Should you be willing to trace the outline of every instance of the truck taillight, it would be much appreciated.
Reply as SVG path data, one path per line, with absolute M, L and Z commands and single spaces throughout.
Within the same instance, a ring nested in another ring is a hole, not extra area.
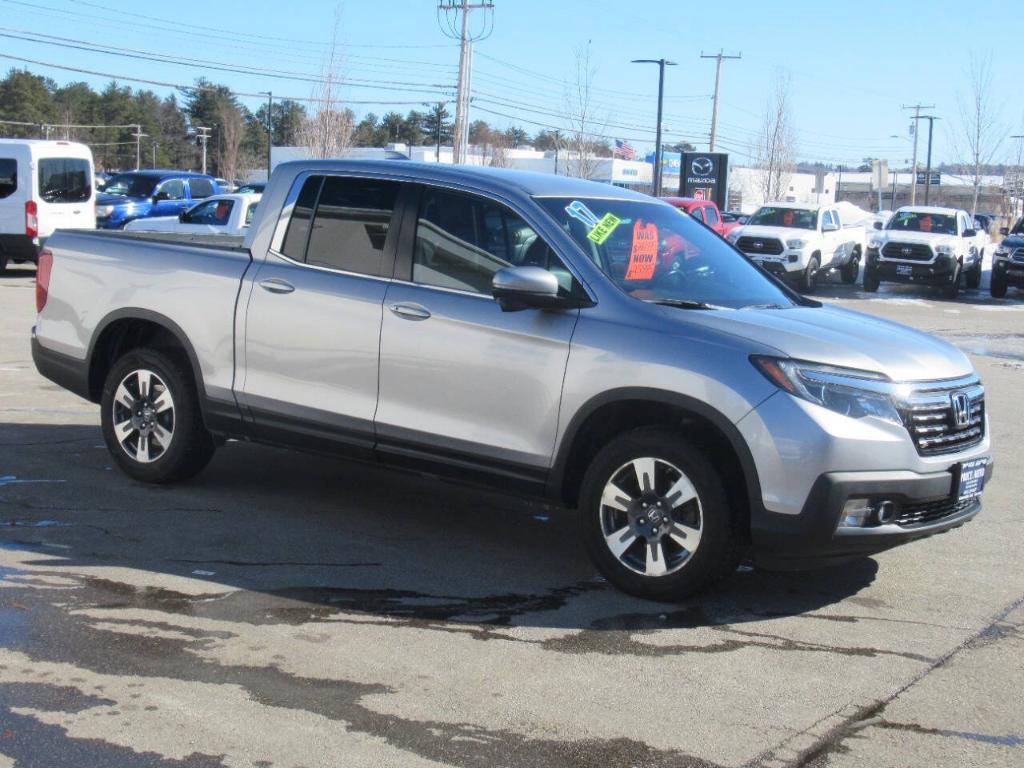
M 48 249 L 44 248 L 40 253 L 38 257 L 36 277 L 36 301 L 37 313 L 41 312 L 45 306 L 48 298 L 48 291 L 52 268 L 53 258 L 53 253 Z
M 38 223 L 38 209 L 35 200 L 30 200 L 25 203 L 25 232 L 26 236 L 33 238 L 37 237 L 39 228 Z

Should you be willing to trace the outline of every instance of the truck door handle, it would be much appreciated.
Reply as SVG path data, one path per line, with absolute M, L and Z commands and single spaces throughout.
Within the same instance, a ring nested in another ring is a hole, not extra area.
M 283 280 L 275 278 L 271 278 L 259 282 L 260 287 L 269 292 L 277 294 L 288 294 L 295 290 L 293 285 Z
M 389 306 L 390 311 L 404 319 L 415 320 L 424 320 L 431 317 L 431 313 L 425 308 L 417 304 L 397 303 Z

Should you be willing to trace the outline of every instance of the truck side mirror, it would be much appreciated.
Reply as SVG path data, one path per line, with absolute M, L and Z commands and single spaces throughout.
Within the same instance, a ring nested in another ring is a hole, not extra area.
M 974 238 L 977 234 L 977 230 L 973 229 L 968 229 L 964 231 L 962 236 L 965 238 Z
M 178 218 L 180 223 L 189 223 L 191 219 L 190 213 L 186 210 L 182 210 L 179 214 Z
M 876 222 L 873 222 L 873 228 L 876 230 L 882 230 L 883 228 L 882 222 L 878 221 L 874 221 Z
M 1007 227 L 1003 227 L 999 229 L 999 233 L 1000 235 L 1005 237 L 1009 235 L 1009 228 Z
M 822 232 L 831 232 L 838 231 L 839 227 L 834 223 L 825 223 L 822 227 Z
M 170 199 L 169 193 L 161 191 L 156 193 L 153 197 L 153 202 L 155 203 L 166 200 Z

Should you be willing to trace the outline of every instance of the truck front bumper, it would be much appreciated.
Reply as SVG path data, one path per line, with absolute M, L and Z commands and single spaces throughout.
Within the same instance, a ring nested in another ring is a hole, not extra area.
M 1000 276 L 1005 278 L 1007 284 L 1015 287 L 1024 288 L 1024 261 L 1018 261 L 1005 258 L 999 258 L 994 261 L 992 271 L 993 276 Z
M 884 282 L 893 282 L 932 285 L 939 286 L 952 284 L 955 274 L 954 266 L 955 259 L 948 256 L 937 256 L 933 262 L 922 263 L 896 262 L 882 259 L 876 250 L 868 249 L 867 263 L 868 269 L 874 269 L 879 279 Z M 965 264 L 965 269 L 971 266 Z
M 751 520 L 754 561 L 763 568 L 796 569 L 825 566 L 877 553 L 911 541 L 944 532 L 962 525 L 981 511 L 981 496 L 960 502 L 956 496 L 958 479 L 955 469 L 929 474 L 896 471 L 886 472 L 838 472 L 822 474 L 815 483 L 800 515 L 764 513 Z M 893 522 L 851 527 L 844 526 L 844 507 L 850 499 L 884 500 L 892 504 Z M 992 475 L 993 465 L 990 459 L 985 469 L 986 484 Z

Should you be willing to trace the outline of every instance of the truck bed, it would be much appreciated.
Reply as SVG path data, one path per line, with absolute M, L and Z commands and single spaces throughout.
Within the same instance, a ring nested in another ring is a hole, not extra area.
M 78 235 L 121 241 L 142 241 L 168 244 L 173 245 L 188 245 L 200 248 L 206 248 L 245 251 L 244 245 L 245 237 L 241 236 L 145 231 L 101 230 L 63 230 Z

